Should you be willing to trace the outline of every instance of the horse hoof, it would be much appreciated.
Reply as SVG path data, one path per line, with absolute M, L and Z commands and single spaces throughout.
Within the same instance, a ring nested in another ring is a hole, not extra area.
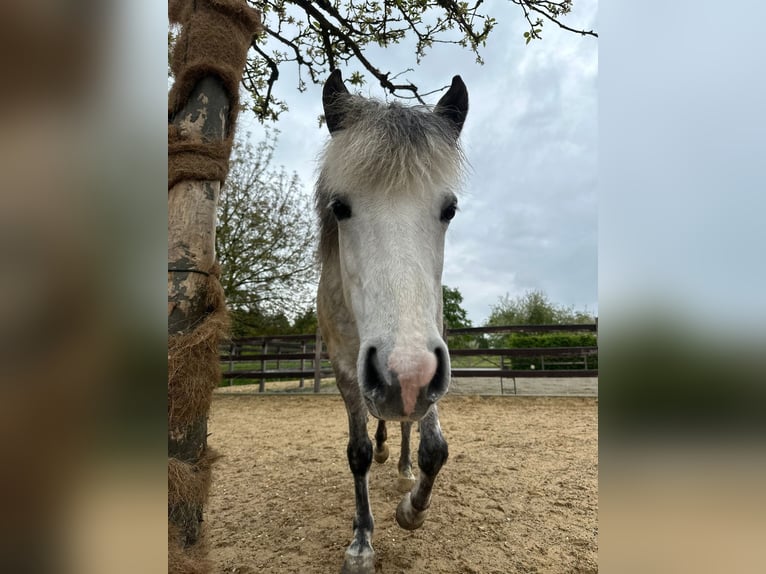
M 426 519 L 427 509 L 419 511 L 414 508 L 411 503 L 411 493 L 408 492 L 403 498 L 399 504 L 396 511 L 396 519 L 399 526 L 407 530 L 415 530 L 421 527 Z
M 378 450 L 377 447 L 374 447 L 374 460 L 378 463 L 382 464 L 382 463 L 386 462 L 389 457 L 389 448 L 387 444 L 384 444 L 382 449 Z
M 408 492 L 411 490 L 416 481 L 415 476 L 411 473 L 404 475 L 400 474 L 397 479 L 396 485 L 398 490 L 403 493 Z
M 367 547 L 360 553 L 355 553 L 350 549 L 346 550 L 345 559 L 341 570 L 341 574 L 374 574 L 375 570 L 374 563 L 374 552 L 371 548 Z

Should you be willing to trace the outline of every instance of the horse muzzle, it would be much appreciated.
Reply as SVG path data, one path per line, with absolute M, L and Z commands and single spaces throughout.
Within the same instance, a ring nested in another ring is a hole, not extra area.
M 388 354 L 383 345 L 367 345 L 360 351 L 358 374 L 363 397 L 371 414 L 377 418 L 387 420 L 416 421 L 421 419 L 435 403 L 439 401 L 447 392 L 450 379 L 450 365 L 448 351 L 443 341 L 440 339 L 422 349 L 404 349 L 396 347 Z

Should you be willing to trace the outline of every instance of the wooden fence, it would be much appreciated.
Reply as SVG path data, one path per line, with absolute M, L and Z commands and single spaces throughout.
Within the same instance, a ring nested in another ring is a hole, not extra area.
M 260 393 L 264 391 L 268 382 L 283 380 L 296 380 L 298 389 L 305 388 L 307 379 L 313 382 L 313 392 L 320 392 L 322 378 L 334 377 L 319 331 L 315 334 L 295 335 L 280 335 L 233 340 L 221 349 L 222 377 L 231 386 L 237 380 L 258 381 Z M 500 378 L 501 388 L 504 379 L 526 378 L 557 377 L 597 377 L 598 346 L 580 346 L 576 347 L 494 348 L 450 349 L 451 375 L 455 378 Z M 459 335 L 473 337 L 479 340 L 486 335 L 500 335 L 514 333 L 597 332 L 597 322 L 593 324 L 561 325 L 524 325 L 451 329 L 446 331 L 447 337 Z M 523 368 L 519 368 L 519 359 L 523 359 Z
M 285 380 L 298 380 L 299 388 L 305 388 L 306 378 L 313 381 L 314 392 L 319 392 L 322 378 L 334 376 L 327 353 L 324 348 L 319 330 L 315 334 L 295 335 L 280 335 L 232 340 L 226 347 L 222 348 L 224 352 L 220 358 L 224 366 L 223 377 L 231 385 L 237 379 L 257 380 L 259 384 L 259 392 L 264 392 L 266 381 Z

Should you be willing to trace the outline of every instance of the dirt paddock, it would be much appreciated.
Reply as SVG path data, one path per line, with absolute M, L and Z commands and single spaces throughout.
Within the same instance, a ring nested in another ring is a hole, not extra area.
M 597 573 L 597 397 L 488 397 L 449 395 L 440 404 L 441 423 L 451 454 L 436 482 L 429 517 L 421 529 L 410 533 L 398 527 L 393 514 L 401 497 L 395 486 L 400 433 L 398 425 L 389 425 L 390 458 L 384 465 L 373 464 L 370 475 L 370 494 L 375 523 L 374 543 L 377 573 L 547 573 Z M 217 464 L 205 518 L 216 574 L 295 573 L 338 573 L 350 538 L 354 506 L 353 486 L 346 459 L 347 418 L 339 395 L 268 395 L 216 394 L 211 411 L 209 444 L 224 456 Z M 413 431 L 413 451 L 417 449 L 418 434 Z

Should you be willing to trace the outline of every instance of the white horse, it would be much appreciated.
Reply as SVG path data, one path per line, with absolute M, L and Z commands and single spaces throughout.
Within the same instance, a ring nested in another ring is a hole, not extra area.
M 450 88 L 433 109 L 386 104 L 349 94 L 338 70 L 334 70 L 323 88 L 325 118 L 331 135 L 322 157 L 322 165 L 316 188 L 316 205 L 320 222 L 320 256 L 322 268 L 317 300 L 318 319 L 349 418 L 348 460 L 354 478 L 356 511 L 353 523 L 353 539 L 346 552 L 342 573 L 374 573 L 373 520 L 369 502 L 367 475 L 373 459 L 383 463 L 388 457 L 385 420 L 402 421 L 402 449 L 399 464 L 399 485 L 408 491 L 397 508 L 396 519 L 401 527 L 412 530 L 424 524 L 434 482 L 449 453 L 440 428 L 436 404 L 447 391 L 450 379 L 450 360 L 442 332 L 442 275 L 445 232 L 457 209 L 456 191 L 463 173 L 464 159 L 458 140 L 468 109 L 468 93 L 459 75 L 454 77 Z M 410 462 L 409 437 L 413 421 L 420 421 L 419 478 L 415 481 Z M 367 431 L 368 412 L 379 420 L 374 450 Z

